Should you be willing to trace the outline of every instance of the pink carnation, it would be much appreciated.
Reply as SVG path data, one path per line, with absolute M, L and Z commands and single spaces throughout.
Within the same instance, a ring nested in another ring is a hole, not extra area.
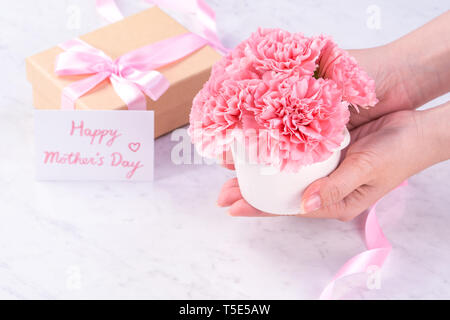
M 333 42 L 329 40 L 323 50 L 319 59 L 319 76 L 327 79 L 331 79 L 336 82 L 343 92 L 343 99 L 355 107 L 373 107 L 377 102 L 375 91 L 375 84 L 374 80 L 370 78 L 366 72 L 359 67 L 357 61 L 346 51 L 340 48 Z
M 356 60 L 345 51 L 337 47 L 330 38 L 322 36 L 309 38 L 299 33 L 292 34 L 278 29 L 260 29 L 240 44 L 213 67 L 210 78 L 194 99 L 190 117 L 189 133 L 198 150 L 205 156 L 214 157 L 218 156 L 232 144 L 237 133 L 252 129 L 257 131 L 259 138 L 264 139 L 266 149 L 258 147 L 258 162 L 295 170 L 302 166 L 326 160 L 341 143 L 344 137 L 344 130 L 349 118 L 348 104 L 365 107 L 376 104 L 374 81 L 358 66 Z
M 316 62 L 319 56 L 321 50 L 325 43 L 321 38 L 309 38 L 300 33 L 290 33 L 286 31 L 278 29 L 258 29 L 258 31 L 252 34 L 250 38 L 244 42 L 244 50 L 246 59 L 251 59 L 252 65 L 261 75 L 268 71 L 274 71 L 280 73 L 288 74 L 297 73 L 301 75 L 313 75 L 316 68 Z
M 226 57 L 213 66 L 211 77 L 204 85 L 194 99 L 190 115 L 190 125 L 188 132 L 191 138 L 203 155 L 211 157 L 215 157 L 223 150 L 228 149 L 230 141 L 229 133 L 234 129 L 240 126 L 243 110 L 248 109 L 248 105 L 253 104 L 253 88 L 252 83 L 259 80 L 252 79 L 253 74 L 244 69 L 242 72 L 236 72 L 233 67 L 232 59 Z
M 287 78 L 277 77 L 269 80 L 265 79 L 269 87 L 266 92 L 258 97 L 251 109 L 258 124 L 270 132 L 269 145 L 273 146 L 277 144 L 279 152 L 276 162 L 284 167 L 296 167 L 326 160 L 335 148 L 339 147 L 343 138 L 343 130 L 349 118 L 349 110 L 342 101 L 341 91 L 333 81 L 304 76 L 295 75 Z M 270 158 L 264 160 L 268 163 L 273 162 Z
M 190 126 L 188 131 L 194 143 L 198 145 L 204 152 L 206 156 L 215 157 L 221 147 L 229 143 L 226 136 L 226 130 L 230 130 L 235 128 L 241 119 L 241 110 L 239 100 L 240 84 L 234 80 L 213 77 L 207 81 L 202 89 L 194 98 L 193 105 L 190 115 Z M 222 141 L 220 146 L 218 141 Z

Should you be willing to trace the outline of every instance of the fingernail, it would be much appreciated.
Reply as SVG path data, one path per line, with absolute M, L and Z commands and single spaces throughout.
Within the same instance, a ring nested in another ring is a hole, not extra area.
M 319 192 L 315 192 L 317 193 L 314 193 L 304 200 L 302 206 L 303 208 L 302 213 L 306 213 L 317 210 L 318 209 L 321 207 L 321 200 Z

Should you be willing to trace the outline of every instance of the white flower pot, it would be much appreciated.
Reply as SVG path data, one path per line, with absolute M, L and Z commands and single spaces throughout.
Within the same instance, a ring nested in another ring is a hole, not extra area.
M 344 138 L 341 144 L 327 160 L 303 167 L 296 173 L 280 171 L 275 167 L 254 163 L 250 163 L 245 149 L 239 139 L 235 140 L 232 152 L 238 181 L 242 196 L 252 206 L 264 212 L 283 215 L 293 215 L 301 213 L 301 204 L 302 196 L 305 190 L 311 183 L 320 178 L 327 176 L 336 168 L 339 163 L 341 152 L 350 142 L 350 135 L 346 128 Z

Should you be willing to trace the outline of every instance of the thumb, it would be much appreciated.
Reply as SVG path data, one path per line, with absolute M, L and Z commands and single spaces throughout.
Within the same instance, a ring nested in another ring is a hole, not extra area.
M 317 180 L 310 185 L 308 187 L 303 195 L 301 207 L 302 209 L 301 213 L 308 213 L 338 203 L 357 188 L 367 182 L 372 171 L 371 168 L 370 161 L 364 160 L 365 157 L 358 154 L 347 155 L 347 156 L 341 163 L 335 171 L 334 171 L 328 176 Z

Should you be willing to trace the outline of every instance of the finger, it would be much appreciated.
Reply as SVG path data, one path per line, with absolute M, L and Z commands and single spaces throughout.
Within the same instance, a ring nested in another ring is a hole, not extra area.
M 225 196 L 227 195 L 230 189 L 237 188 L 239 187 L 237 178 L 235 177 L 225 182 L 220 191 L 219 194 L 217 202 L 217 205 L 222 206 L 228 206 L 232 204 L 233 203 L 229 203 L 228 205 L 229 200 L 225 199 L 229 196 Z
M 357 111 L 354 107 L 350 108 L 350 119 L 347 125 L 348 130 L 352 130 L 372 120 L 371 117 L 370 113 L 370 109 L 366 109 L 360 108 Z
M 374 171 L 372 163 L 369 155 L 360 153 L 354 153 L 348 155 L 342 162 L 335 171 L 328 176 L 320 179 L 312 183 L 305 192 L 302 198 L 301 206 L 302 212 L 310 212 L 337 204 L 353 191 L 370 180 Z
M 316 210 L 296 215 L 299 217 L 311 218 L 332 219 L 338 219 L 338 213 L 345 211 L 345 204 L 343 200 L 326 207 L 322 207 Z
M 237 177 L 230 179 L 226 181 L 222 187 L 222 191 L 223 190 L 228 188 L 237 187 L 239 186 L 237 178 L 235 178 Z
M 395 185 L 387 187 L 386 185 L 380 186 L 368 185 L 364 185 L 360 187 L 344 199 L 346 209 L 342 211 L 337 214 L 337 218 L 342 221 L 347 221 L 351 220 L 360 214 L 365 210 L 368 209 L 376 203 L 380 199 L 397 186 Z
M 379 194 L 374 186 L 364 185 L 354 191 L 343 200 L 345 209 L 337 213 L 337 219 L 344 221 L 349 221 L 353 219 L 362 213 L 383 196 Z
M 217 200 L 217 205 L 223 207 L 231 206 L 232 204 L 241 199 L 242 199 L 242 196 L 239 187 L 231 187 L 223 190 L 220 193 Z
M 240 199 L 233 204 L 228 211 L 228 212 L 231 216 L 252 217 L 266 217 L 277 216 L 275 215 L 263 212 L 251 206 L 248 202 L 243 199 Z

